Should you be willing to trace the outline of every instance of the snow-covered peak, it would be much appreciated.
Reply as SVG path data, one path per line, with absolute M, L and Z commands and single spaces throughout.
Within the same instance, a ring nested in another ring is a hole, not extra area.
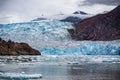
M 79 14 L 84 15 L 88 15 L 88 14 L 82 11 L 76 11 L 72 14 Z

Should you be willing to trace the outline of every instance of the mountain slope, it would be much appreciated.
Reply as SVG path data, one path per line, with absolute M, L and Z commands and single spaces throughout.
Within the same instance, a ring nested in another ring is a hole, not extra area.
M 92 40 L 97 41 L 95 40 L 106 41 L 115 40 L 120 39 L 120 6 L 118 6 L 118 7 L 111 11 L 105 14 L 101 14 L 87 19 L 85 19 L 80 22 L 76 25 L 76 29 L 73 34 L 73 31 L 71 35 L 72 36 L 77 40 Z

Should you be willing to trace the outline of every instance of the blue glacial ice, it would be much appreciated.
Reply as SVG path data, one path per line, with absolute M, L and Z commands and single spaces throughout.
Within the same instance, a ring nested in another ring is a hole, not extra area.
M 59 55 L 65 55 L 63 54 L 70 55 L 108 55 L 106 54 L 111 55 L 116 55 L 120 54 L 120 44 L 117 44 L 117 42 L 113 44 L 110 43 L 112 42 L 107 43 L 106 41 L 105 45 L 103 42 L 94 42 L 90 41 L 92 42 L 88 41 L 82 41 L 84 42 L 80 42 L 77 44 L 84 43 L 81 45 L 72 47 L 70 46 L 66 48 L 62 47 L 64 48 L 54 48 L 56 47 L 52 48 L 54 47 L 42 48 L 40 50 L 43 54 L 56 55 L 56 54 Z M 72 43 L 75 44 L 77 43 Z
M 6 78 L 10 79 L 8 78 L 18 79 L 19 80 L 19 78 L 23 79 L 24 80 L 28 79 L 26 80 L 31 79 L 38 79 L 42 78 L 42 75 L 40 74 L 31 74 L 19 73 L 1 73 L 0 71 L 0 78 L 3 77 L 1 78 Z
M 5 39 L 9 39 L 17 41 L 17 42 L 26 40 L 30 41 L 28 40 L 32 41 L 31 40 L 33 41 L 35 40 L 50 41 L 58 41 L 69 40 L 70 38 L 70 36 L 68 32 L 67 33 L 67 28 L 72 28 L 71 24 L 69 23 L 65 23 L 58 21 L 43 21 L 39 22 L 30 22 L 22 23 L 6 24 L 3 25 L 2 23 L 0 26 L 0 37 L 4 38 Z
M 6 40 L 8 40 L 10 39 L 16 42 L 23 42 L 27 43 L 34 48 L 35 48 L 40 51 L 43 55 L 105 55 L 107 54 L 112 55 L 116 55 L 120 54 L 120 40 L 112 41 L 73 41 L 70 36 L 67 30 L 68 29 L 74 28 L 72 24 L 70 23 L 58 21 L 51 20 L 47 20 L 45 21 L 37 21 L 21 23 L 5 24 L 1 24 L 0 27 L 0 37 Z

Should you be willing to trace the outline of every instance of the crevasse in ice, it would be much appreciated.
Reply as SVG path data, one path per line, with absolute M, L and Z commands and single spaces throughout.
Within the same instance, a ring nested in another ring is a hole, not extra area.
M 38 49 L 43 55 L 92 55 L 100 55 L 100 54 L 104 55 L 108 54 L 113 55 L 120 54 L 120 40 L 112 41 L 73 41 L 70 36 L 67 30 L 68 29 L 74 28 L 71 23 L 69 23 L 58 21 L 51 21 L 47 20 L 45 21 L 29 22 L 21 23 L 5 24 L 1 24 L 0 27 L 0 37 L 6 40 L 8 40 L 10 39 L 16 42 L 24 42 L 29 44 L 34 48 Z

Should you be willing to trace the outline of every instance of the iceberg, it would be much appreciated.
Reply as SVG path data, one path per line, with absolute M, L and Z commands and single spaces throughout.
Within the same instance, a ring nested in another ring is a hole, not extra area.
M 42 78 L 42 75 L 40 74 L 31 74 L 19 73 L 0 73 L 0 77 L 7 78 L 11 78 L 15 79 L 15 78 L 28 79 L 37 79 Z
M 5 40 L 9 40 L 9 39 L 16 42 L 23 42 L 27 43 L 34 48 L 40 51 L 42 55 L 119 55 L 120 53 L 120 40 L 110 41 L 76 41 L 72 40 L 72 39 L 68 31 L 68 29 L 74 29 L 74 27 L 72 23 L 64 22 L 53 20 L 44 20 L 42 21 L 34 21 L 21 23 L 5 24 L 1 24 L 0 27 L 0 37 L 4 39 Z

